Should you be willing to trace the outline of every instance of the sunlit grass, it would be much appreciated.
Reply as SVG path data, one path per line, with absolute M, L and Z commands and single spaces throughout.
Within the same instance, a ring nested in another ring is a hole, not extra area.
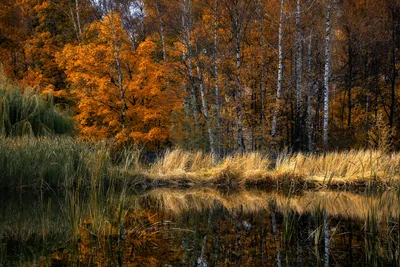
M 252 184 L 267 184 L 297 182 L 301 184 L 337 186 L 366 186 L 373 185 L 383 187 L 397 187 L 400 179 L 400 155 L 396 153 L 389 154 L 374 150 L 366 150 L 342 152 L 332 152 L 325 154 L 292 154 L 284 153 L 279 156 L 274 165 L 269 156 L 257 152 L 253 152 L 228 156 L 215 163 L 211 155 L 199 152 L 193 153 L 180 150 L 174 150 L 167 152 L 152 165 L 144 174 L 153 179 L 174 182 L 185 181 L 190 184 L 208 183 L 229 186 L 240 186 Z
M 269 155 L 256 152 L 229 155 L 217 161 L 211 154 L 200 152 L 190 152 L 177 149 L 167 151 L 151 164 L 141 163 L 142 151 L 136 147 L 120 148 L 117 153 L 111 145 L 104 142 L 91 143 L 64 136 L 65 137 L 46 137 L 36 138 L 30 137 L 16 138 L 0 137 L 0 188 L 20 188 L 67 187 L 71 188 L 96 187 L 106 183 L 110 186 L 127 187 L 143 186 L 147 187 L 159 187 L 200 186 L 234 188 L 263 185 L 267 186 L 307 188 L 312 187 L 337 187 L 349 189 L 356 189 L 361 187 L 388 188 L 398 188 L 400 181 L 400 154 L 396 153 L 389 154 L 375 150 L 367 150 L 340 152 L 332 152 L 324 154 L 295 154 L 283 153 L 274 162 Z

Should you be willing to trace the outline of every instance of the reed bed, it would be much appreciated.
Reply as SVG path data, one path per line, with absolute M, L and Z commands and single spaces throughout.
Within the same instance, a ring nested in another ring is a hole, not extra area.
M 167 181 L 174 185 L 183 182 L 188 185 L 203 184 L 208 184 L 225 186 L 268 185 L 274 184 L 291 186 L 295 184 L 314 186 L 328 186 L 353 187 L 374 185 L 380 187 L 398 187 L 400 179 L 400 154 L 396 153 L 390 154 L 375 150 L 368 150 L 340 152 L 332 152 L 325 154 L 292 154 L 284 153 L 280 155 L 274 165 L 269 156 L 257 152 L 253 152 L 228 156 L 216 162 L 211 155 L 198 152 L 193 153 L 180 150 L 173 150 L 167 152 L 142 174 L 153 180 L 163 182 Z
M 72 134 L 74 128 L 72 116 L 69 116 L 69 107 L 62 107 L 54 103 L 52 93 L 42 94 L 37 90 L 30 88 L 25 89 L 2 82 L 0 76 L 0 136 L 51 136 L 57 134 Z
M 290 188 L 294 186 L 298 188 L 337 187 L 344 189 L 358 189 L 362 187 L 387 188 L 399 188 L 400 180 L 400 154 L 396 153 L 389 154 L 374 150 L 335 152 L 324 154 L 281 154 L 274 162 L 268 154 L 254 152 L 235 154 L 217 160 L 210 154 L 199 152 L 190 152 L 177 149 L 167 151 L 152 164 L 141 163 L 142 153 L 136 146 L 119 150 L 117 158 L 114 146 L 105 142 L 95 143 L 86 142 L 65 136 L 58 137 L 0 137 L 0 188 L 49 187 L 63 186 L 68 187 L 84 186 L 95 187 L 99 184 L 117 184 L 121 187 L 143 187 L 147 188 L 162 187 L 201 186 L 209 187 L 236 188 L 250 186 L 274 186 Z
M 275 167 L 274 172 L 278 174 L 284 173 L 296 176 L 306 177 L 308 179 L 322 182 L 323 183 L 367 183 L 390 184 L 395 184 L 399 181 L 400 173 L 400 155 L 397 153 L 390 154 L 375 150 L 353 150 L 346 152 L 333 152 L 322 155 L 305 154 L 285 155 L 281 155 L 278 159 Z
M 255 181 L 267 177 L 269 168 L 271 164 L 269 157 L 258 152 L 254 152 L 242 154 L 234 154 L 218 161 L 215 160 L 212 155 L 199 152 L 189 152 L 181 150 L 172 150 L 167 152 L 153 164 L 143 174 L 151 179 L 178 183 L 183 180 L 190 184 L 217 184 L 233 186 L 243 185 L 248 181 Z
M 98 180 L 102 180 L 110 175 L 109 169 L 110 166 L 109 153 L 104 145 L 96 145 L 92 146 L 88 143 L 77 141 L 68 137 L 51 138 L 47 137 L 39 138 L 4 138 L 0 137 L 0 187 L 11 189 L 29 187 L 29 188 L 56 187 L 63 186 L 67 187 L 93 184 Z

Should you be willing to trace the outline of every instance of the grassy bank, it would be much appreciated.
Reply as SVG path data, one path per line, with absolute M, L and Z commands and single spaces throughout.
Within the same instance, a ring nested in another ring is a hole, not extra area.
M 47 138 L 4 138 L 0 139 L 0 188 L 53 187 L 74 187 L 79 186 L 95 187 L 99 184 L 119 183 L 128 186 L 147 188 L 152 187 L 213 186 L 224 188 L 267 185 L 282 187 L 339 187 L 349 189 L 356 189 L 361 187 L 370 186 L 381 188 L 398 187 L 400 179 L 400 154 L 395 153 L 389 154 L 374 150 L 339 152 L 334 152 L 323 155 L 305 154 L 282 154 L 274 161 L 267 155 L 256 152 L 230 155 L 220 160 L 213 159 L 212 155 L 199 152 L 188 152 L 180 150 L 167 151 L 152 164 L 141 164 L 140 160 L 141 156 L 140 151 L 134 148 L 116 152 L 111 146 L 104 143 L 88 143 L 68 137 Z
M 294 154 L 284 153 L 278 156 L 277 161 L 272 161 L 270 157 L 256 152 L 232 155 L 215 162 L 211 155 L 199 152 L 193 153 L 177 150 L 168 152 L 147 170 L 143 173 L 151 179 L 159 183 L 167 182 L 173 184 L 199 185 L 210 184 L 220 186 L 234 186 L 264 185 L 291 186 L 296 185 L 313 187 L 321 186 L 355 188 L 372 185 L 380 187 L 398 187 L 400 175 L 400 155 L 396 153 L 392 154 L 387 154 L 379 151 L 371 150 L 340 152 L 334 152 L 319 155 L 309 154 Z

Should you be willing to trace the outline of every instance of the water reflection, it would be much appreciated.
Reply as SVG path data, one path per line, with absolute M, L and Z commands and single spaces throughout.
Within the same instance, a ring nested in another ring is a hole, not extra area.
M 231 192 L 222 192 L 211 189 L 159 189 L 140 194 L 114 193 L 110 195 L 77 194 L 73 192 L 68 194 L 1 194 L 0 225 L 0 266 L 32 265 L 55 266 L 212 266 L 376 266 L 384 265 L 399 266 L 399 198 L 396 192 L 385 192 L 381 194 L 357 194 L 333 191 L 307 191 L 299 193 L 254 190 Z

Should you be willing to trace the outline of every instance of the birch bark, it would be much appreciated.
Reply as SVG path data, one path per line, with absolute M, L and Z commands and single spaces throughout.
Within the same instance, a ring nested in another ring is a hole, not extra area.
M 278 52 L 279 61 L 278 64 L 278 71 L 277 90 L 276 101 L 276 105 L 273 116 L 272 127 L 271 135 L 272 137 L 272 141 L 273 143 L 276 136 L 277 128 L 277 123 L 278 115 L 280 107 L 279 106 L 281 97 L 281 93 L 283 77 L 283 50 L 282 46 L 283 32 L 284 7 L 284 0 L 281 0 L 281 9 L 280 14 L 279 31 Z
M 201 69 L 198 64 L 197 66 L 197 70 L 198 74 L 199 84 L 201 95 L 202 102 L 203 114 L 205 118 L 207 128 L 209 139 L 209 144 L 211 152 L 211 153 L 214 157 L 215 154 L 214 143 L 214 138 L 212 130 L 211 123 L 209 116 L 207 102 L 205 94 L 205 91 L 203 83 L 202 73 Z
M 324 110 L 323 133 L 323 142 L 325 147 L 327 147 L 328 143 L 329 119 L 329 84 L 330 62 L 330 53 L 331 35 L 330 37 L 331 29 L 331 0 L 328 0 L 327 12 L 326 19 L 326 33 L 325 56 L 325 62 L 324 85 Z

